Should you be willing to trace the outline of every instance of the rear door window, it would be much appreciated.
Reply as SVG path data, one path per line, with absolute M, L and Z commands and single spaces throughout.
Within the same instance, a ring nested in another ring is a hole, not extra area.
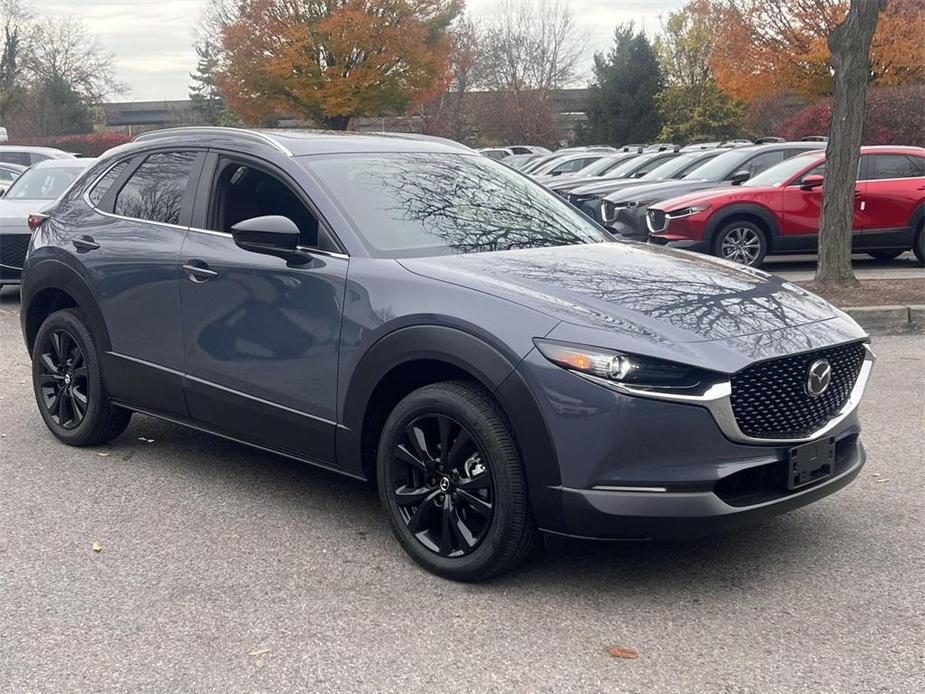
M 904 155 L 896 154 L 879 154 L 870 156 L 868 169 L 867 180 L 896 179 L 917 177 L 925 175 L 925 159 L 918 159 Z
M 166 152 L 152 154 L 144 161 L 126 182 L 116 197 L 113 212 L 122 216 L 161 223 L 179 225 L 191 178 L 193 166 L 199 156 L 197 152 Z

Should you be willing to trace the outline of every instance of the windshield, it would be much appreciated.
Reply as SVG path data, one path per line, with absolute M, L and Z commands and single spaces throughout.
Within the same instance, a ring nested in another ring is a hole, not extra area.
M 74 167 L 60 168 L 42 167 L 26 170 L 11 186 L 3 198 L 10 199 L 24 199 L 53 200 L 58 198 L 83 171 Z
M 527 166 L 522 170 L 526 173 L 531 173 L 547 163 L 562 156 L 557 154 L 544 155 L 532 162 L 529 162 Z
M 721 181 L 736 171 L 741 164 L 753 154 L 751 151 L 738 150 L 728 152 L 721 154 L 702 166 L 698 167 L 685 176 L 684 178 L 688 180 L 717 181 Z
M 698 154 L 683 154 L 676 157 L 669 159 L 664 163 L 658 166 L 642 176 L 640 180 L 657 180 L 675 178 L 677 174 L 685 171 L 694 163 L 703 158 L 703 156 Z
M 742 183 L 742 187 L 775 187 L 780 186 L 789 180 L 803 169 L 811 164 L 815 160 L 815 156 L 795 156 L 771 167 Z
M 372 252 L 379 257 L 427 256 L 603 242 L 612 240 L 606 232 L 559 197 L 513 170 L 479 156 L 460 154 L 396 154 L 321 155 L 302 157 L 302 163 L 329 192 Z
M 583 177 L 594 177 L 606 172 L 620 163 L 624 159 L 621 157 L 618 158 L 607 156 L 589 165 L 578 172 Z
M 655 155 L 644 155 L 640 156 L 636 156 L 606 173 L 608 178 L 622 178 L 631 176 L 635 171 L 649 161 Z

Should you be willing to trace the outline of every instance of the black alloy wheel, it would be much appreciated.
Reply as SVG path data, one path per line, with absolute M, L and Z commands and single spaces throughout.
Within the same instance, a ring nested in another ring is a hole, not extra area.
M 484 538 L 491 524 L 494 500 L 494 485 L 490 468 L 484 454 L 479 448 L 472 435 L 463 425 L 446 415 L 431 414 L 419 417 L 407 425 L 393 448 L 392 463 L 393 494 L 402 518 L 408 529 L 426 549 L 445 557 L 461 557 L 473 551 Z
M 32 355 L 32 375 L 34 395 L 41 415 L 52 434 L 65 443 L 75 446 L 93 446 L 112 440 L 124 431 L 131 418 L 131 412 L 112 403 L 105 385 L 101 365 L 99 348 L 82 315 L 77 309 L 61 309 L 47 317 L 41 324 L 34 341 Z
M 457 581 L 481 581 L 519 566 L 537 546 L 539 537 L 530 507 L 525 472 L 508 420 L 494 397 L 478 383 L 459 380 L 425 385 L 405 396 L 391 411 L 383 425 L 377 448 L 376 475 L 380 498 L 396 539 L 414 561 L 437 575 Z
M 52 421 L 65 430 L 74 430 L 83 422 L 89 407 L 88 370 L 84 353 L 75 337 L 63 329 L 56 329 L 46 334 L 39 348 L 38 380 L 37 384 L 41 394 L 41 402 Z

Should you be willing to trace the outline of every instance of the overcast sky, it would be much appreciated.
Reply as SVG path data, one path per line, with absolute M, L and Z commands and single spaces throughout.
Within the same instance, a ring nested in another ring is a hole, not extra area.
M 76 14 L 99 36 L 104 46 L 114 54 L 118 77 L 130 87 L 129 92 L 114 99 L 135 101 L 188 98 L 189 73 L 195 68 L 196 58 L 192 46 L 192 27 L 198 18 L 204 0 L 34 0 L 33 6 L 40 16 Z M 659 15 L 681 6 L 684 0 L 569 0 L 578 22 L 585 30 L 589 39 L 583 70 L 589 74 L 592 52 L 606 49 L 611 40 L 613 29 L 618 23 L 634 20 L 650 33 L 657 31 Z M 489 14 L 498 0 L 468 0 L 467 7 L 473 15 Z

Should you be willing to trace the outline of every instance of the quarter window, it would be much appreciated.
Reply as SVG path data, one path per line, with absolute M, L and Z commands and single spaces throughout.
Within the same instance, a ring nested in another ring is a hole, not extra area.
M 97 206 L 115 181 L 119 178 L 127 166 L 127 162 L 123 161 L 110 168 L 96 183 L 88 194 L 88 197 L 93 206 Z
M 190 180 L 192 166 L 198 155 L 194 152 L 152 153 L 134 173 L 119 192 L 115 200 L 114 213 L 128 217 L 169 224 L 179 224 L 184 199 Z

